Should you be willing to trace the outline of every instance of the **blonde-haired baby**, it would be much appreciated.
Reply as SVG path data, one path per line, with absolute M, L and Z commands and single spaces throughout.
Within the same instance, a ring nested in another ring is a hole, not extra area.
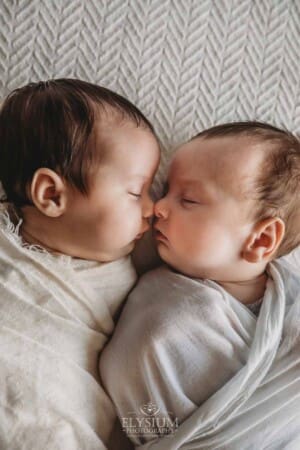
M 285 261 L 277 260 L 300 244 L 300 142 L 293 134 L 270 125 L 258 122 L 241 122 L 216 126 L 201 133 L 178 149 L 171 162 L 164 195 L 155 205 L 154 233 L 159 254 L 166 265 L 144 275 L 129 297 L 113 337 L 103 353 L 100 366 L 103 383 L 115 404 L 123 428 L 138 448 L 157 449 L 245 449 L 270 448 L 279 450 L 300 442 L 299 350 L 300 344 L 299 324 L 300 316 L 300 279 Z M 144 404 L 151 404 L 149 417 L 145 417 Z

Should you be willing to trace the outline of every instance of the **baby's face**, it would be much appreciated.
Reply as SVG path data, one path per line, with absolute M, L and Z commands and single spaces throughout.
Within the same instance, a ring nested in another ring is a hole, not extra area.
M 159 163 L 160 155 L 158 143 L 154 135 L 146 128 L 129 123 L 122 123 L 118 126 L 111 125 L 96 143 L 99 153 L 105 146 L 105 156 L 93 173 L 91 190 L 87 199 L 76 192 L 71 200 L 72 206 L 69 219 L 74 239 L 80 240 L 80 246 L 88 249 L 95 255 L 94 259 L 101 261 L 111 261 L 126 255 L 132 251 L 136 242 L 149 227 L 149 220 L 153 213 L 153 203 L 149 195 L 149 190 Z
M 178 271 L 194 277 L 208 278 L 221 281 L 230 278 L 238 268 L 241 256 L 241 249 L 253 225 L 252 214 L 255 202 L 250 193 L 264 154 L 244 137 L 205 138 L 197 138 L 180 147 L 172 160 L 169 171 L 166 188 L 166 195 L 155 204 L 155 235 L 159 253 L 162 259 Z

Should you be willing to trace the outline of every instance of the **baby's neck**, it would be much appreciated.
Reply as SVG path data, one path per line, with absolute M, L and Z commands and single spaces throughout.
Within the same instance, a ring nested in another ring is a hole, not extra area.
M 244 304 L 250 304 L 255 302 L 262 298 L 264 294 L 267 280 L 268 278 L 266 272 L 264 272 L 256 277 L 247 280 L 241 281 L 222 281 L 217 283 L 220 285 L 235 298 Z

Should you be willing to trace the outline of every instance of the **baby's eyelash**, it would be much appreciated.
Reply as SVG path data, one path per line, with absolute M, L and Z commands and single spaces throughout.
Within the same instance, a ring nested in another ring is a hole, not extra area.
M 134 192 L 129 192 L 129 194 L 135 197 L 140 198 L 141 196 L 141 194 L 133 193 Z
M 191 203 L 198 203 L 195 201 L 190 199 L 184 198 L 182 199 L 185 201 Z
M 192 204 L 197 204 L 200 203 L 189 199 L 183 198 L 180 200 L 185 203 Z

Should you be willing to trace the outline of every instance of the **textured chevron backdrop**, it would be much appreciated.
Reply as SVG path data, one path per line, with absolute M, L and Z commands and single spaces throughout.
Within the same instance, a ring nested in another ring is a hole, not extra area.
M 0 0 L 0 45 L 1 97 L 5 95 L 12 89 L 30 81 L 55 77 L 76 77 L 102 84 L 124 95 L 136 103 L 152 120 L 165 148 L 165 153 L 200 130 L 218 122 L 254 118 L 272 122 L 300 132 L 300 0 Z
M 0 0 L 0 98 L 5 96 L 9 91 L 30 81 L 59 77 L 76 77 L 104 85 L 124 95 L 137 104 L 153 123 L 163 144 L 162 163 L 154 184 L 154 194 L 159 195 L 168 157 L 176 146 L 204 128 L 225 121 L 256 119 L 267 121 L 300 133 L 300 0 Z M 153 248 L 145 239 L 136 252 L 138 264 L 142 264 Z

